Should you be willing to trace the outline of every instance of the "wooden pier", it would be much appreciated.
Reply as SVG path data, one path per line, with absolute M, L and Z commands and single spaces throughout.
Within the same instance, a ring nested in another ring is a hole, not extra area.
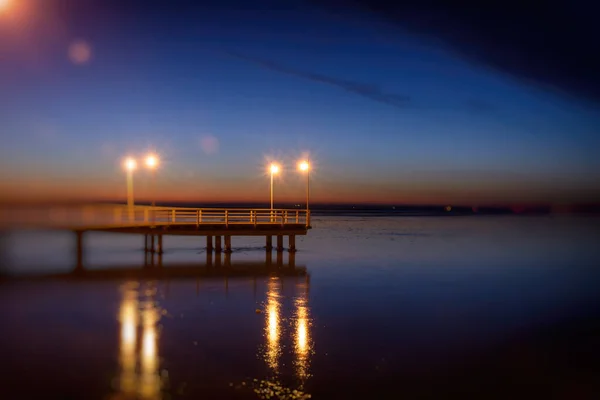
M 163 235 L 180 235 L 204 237 L 206 253 L 232 253 L 232 237 L 247 236 L 265 236 L 265 250 L 270 253 L 273 249 L 273 237 L 276 237 L 275 250 L 279 253 L 284 252 L 284 239 L 287 235 L 287 248 L 290 253 L 296 252 L 296 235 L 307 235 L 310 228 L 310 211 L 303 209 L 252 209 L 230 208 L 194 208 L 170 207 L 133 206 L 101 204 L 95 205 L 11 208 L 1 210 L 0 221 L 5 229 L 43 229 L 66 230 L 74 232 L 75 238 L 76 268 L 81 269 L 85 266 L 85 233 L 90 232 L 109 232 L 127 234 L 136 234 L 144 237 L 144 247 L 146 253 L 162 255 L 164 251 L 163 242 Z

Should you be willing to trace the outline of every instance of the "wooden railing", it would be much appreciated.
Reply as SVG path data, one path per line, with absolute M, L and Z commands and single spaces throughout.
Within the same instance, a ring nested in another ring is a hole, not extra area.
M 158 226 L 173 225 L 192 225 L 215 224 L 228 226 L 237 224 L 254 225 L 276 224 L 281 225 L 295 224 L 310 225 L 310 212 L 304 209 L 278 209 L 202 208 L 164 207 L 113 205 L 100 205 L 38 207 L 34 208 L 21 208 L 2 211 L 1 219 L 3 223 L 8 225 L 71 226 L 75 227 L 82 226 L 131 226 L 154 225 Z

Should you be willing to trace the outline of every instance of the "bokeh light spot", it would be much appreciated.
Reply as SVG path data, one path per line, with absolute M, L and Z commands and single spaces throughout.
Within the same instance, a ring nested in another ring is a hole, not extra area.
M 68 57 L 74 64 L 79 65 L 87 64 L 91 60 L 92 54 L 92 50 L 90 45 L 86 41 L 80 40 L 75 40 L 69 45 L 68 52 Z
M 218 152 L 219 148 L 219 142 L 217 138 L 213 136 L 205 136 L 200 139 L 200 146 L 202 150 L 205 154 L 214 154 Z

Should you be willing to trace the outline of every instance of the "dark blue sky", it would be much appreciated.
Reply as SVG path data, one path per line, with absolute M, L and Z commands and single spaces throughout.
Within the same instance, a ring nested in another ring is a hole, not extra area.
M 158 185 L 164 190 L 180 187 L 166 197 L 192 199 L 237 199 L 260 200 L 268 195 L 268 180 L 263 176 L 267 160 L 274 159 L 288 167 L 277 184 L 280 199 L 302 199 L 302 178 L 294 169 L 295 162 L 307 152 L 314 161 L 314 194 L 317 201 L 455 202 L 590 200 L 595 183 L 600 181 L 600 112 L 592 90 L 587 93 L 550 73 L 533 80 L 529 72 L 470 57 L 444 41 L 444 32 L 431 35 L 360 9 L 320 7 L 298 0 L 285 9 L 268 2 L 104 1 L 12 1 L 16 3 L 0 13 L 0 116 L 2 179 L 7 191 L 25 187 L 111 196 L 125 194 L 120 162 L 127 155 L 142 156 L 148 149 L 157 150 L 164 162 Z M 147 175 L 140 171 L 136 186 L 140 197 L 146 193 Z M 466 44 L 478 44 L 474 31 L 459 35 Z M 68 53 L 82 51 L 82 63 Z

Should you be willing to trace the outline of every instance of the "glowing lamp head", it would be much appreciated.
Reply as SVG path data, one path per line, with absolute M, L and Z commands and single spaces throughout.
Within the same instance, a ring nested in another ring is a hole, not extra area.
M 307 161 L 303 161 L 299 163 L 299 169 L 302 171 L 308 171 L 310 167 L 309 163 Z
M 148 168 L 153 169 L 157 167 L 158 165 L 158 158 L 154 155 L 148 155 L 145 160 L 145 163 Z
M 136 169 L 137 165 L 136 161 L 132 158 L 127 158 L 125 161 L 125 167 L 128 171 L 132 171 Z
M 271 174 L 277 174 L 279 171 L 279 166 L 275 164 L 271 164 L 270 169 Z

